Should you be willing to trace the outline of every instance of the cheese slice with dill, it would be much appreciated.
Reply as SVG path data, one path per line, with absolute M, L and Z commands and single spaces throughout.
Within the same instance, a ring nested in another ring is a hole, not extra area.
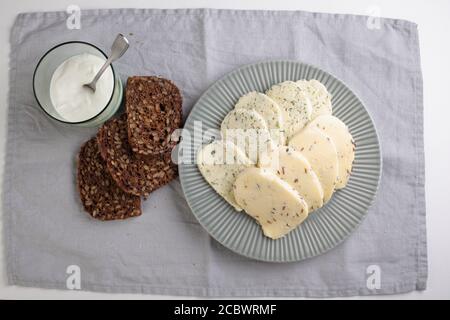
M 287 81 L 274 85 L 265 93 L 271 98 L 278 103 L 281 109 L 287 138 L 289 138 L 300 130 L 311 120 L 312 108 L 310 100 L 297 84 L 292 81 Z
M 205 179 L 217 193 L 223 197 L 228 203 L 234 207 L 237 211 L 241 211 L 242 209 L 236 202 L 234 197 L 233 186 L 237 176 L 241 172 L 245 169 L 254 165 L 245 155 L 245 154 L 232 143 L 228 141 L 218 140 L 220 141 L 215 141 L 202 147 L 197 154 L 197 165 L 201 173 Z
M 221 127 L 221 132 L 223 139 L 230 141 L 243 151 L 250 160 L 256 163 L 260 155 L 273 149 L 275 145 L 271 138 L 267 124 L 263 117 L 257 112 L 251 109 L 234 109 L 228 113 L 222 122 Z
M 272 139 L 276 145 L 284 145 L 285 143 L 284 127 L 282 115 L 280 106 L 272 99 L 265 94 L 253 91 L 241 97 L 235 105 L 235 109 L 248 109 L 253 110 L 257 112 L 263 117 L 266 122 L 268 128 Z
M 332 110 L 331 95 L 328 91 L 326 87 L 320 82 L 314 79 L 311 80 L 300 80 L 296 82 L 301 89 L 307 96 L 311 102 L 312 108 L 311 120 L 315 119 L 317 116 L 324 115 L 332 115 Z

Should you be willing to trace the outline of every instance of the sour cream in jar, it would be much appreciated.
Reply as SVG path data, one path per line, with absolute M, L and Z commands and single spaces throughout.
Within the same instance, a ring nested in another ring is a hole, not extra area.
M 92 118 L 100 113 L 106 106 L 110 100 L 114 89 L 114 76 L 111 66 L 106 70 L 97 82 L 95 92 L 83 85 L 91 82 L 94 77 L 105 61 L 105 59 L 92 54 L 84 53 L 72 57 L 64 61 L 55 71 L 52 76 L 50 86 L 50 98 L 56 111 L 61 117 L 70 122 L 81 122 Z

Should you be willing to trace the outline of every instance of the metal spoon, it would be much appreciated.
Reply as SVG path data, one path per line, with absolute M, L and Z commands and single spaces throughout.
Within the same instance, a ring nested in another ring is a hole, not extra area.
M 126 51 L 129 47 L 129 43 L 125 36 L 121 34 L 118 34 L 112 45 L 111 49 L 111 53 L 109 57 L 90 83 L 82 85 L 88 87 L 95 92 L 96 88 L 96 84 L 98 80 L 104 72 L 109 66 L 112 62 L 120 58 Z

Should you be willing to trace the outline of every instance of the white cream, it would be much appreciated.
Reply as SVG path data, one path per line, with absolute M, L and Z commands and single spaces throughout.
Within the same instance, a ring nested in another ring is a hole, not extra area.
M 54 72 L 51 80 L 50 89 L 50 97 L 57 113 L 64 119 L 71 122 L 78 122 L 87 120 L 93 117 L 102 111 L 110 100 L 114 87 L 114 78 L 111 66 L 106 70 L 97 82 L 95 92 L 83 85 L 89 83 L 104 63 L 106 59 L 90 54 L 86 53 L 74 56 L 64 61 Z

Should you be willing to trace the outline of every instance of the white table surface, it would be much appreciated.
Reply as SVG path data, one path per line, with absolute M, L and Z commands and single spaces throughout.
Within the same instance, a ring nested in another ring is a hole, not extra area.
M 4 2 L 0 11 L 0 102 L 0 176 L 3 176 L 7 107 L 9 55 L 9 32 L 17 13 L 31 11 L 48 11 L 65 10 L 69 4 L 77 4 L 81 9 L 130 7 L 143 8 L 209 8 L 295 10 L 338 13 L 367 14 L 375 7 L 383 17 L 407 19 L 418 23 L 424 84 L 426 183 L 427 220 L 428 240 L 429 272 L 428 289 L 424 291 L 392 296 L 362 297 L 366 299 L 450 299 L 450 211 L 448 207 L 450 172 L 450 106 L 447 96 L 450 92 L 448 78 L 443 80 L 443 74 L 450 73 L 450 0 L 435 0 L 431 1 L 421 0 L 334 0 L 224 0 L 220 1 L 194 0 L 129 0 L 125 1 L 113 0 L 17 0 Z M 3 232 L 1 227 L 0 236 L 0 299 L 150 299 L 173 298 L 169 296 L 122 294 L 109 294 L 75 291 L 53 290 L 7 286 L 4 261 Z M 0 224 L 4 216 L 0 213 Z

